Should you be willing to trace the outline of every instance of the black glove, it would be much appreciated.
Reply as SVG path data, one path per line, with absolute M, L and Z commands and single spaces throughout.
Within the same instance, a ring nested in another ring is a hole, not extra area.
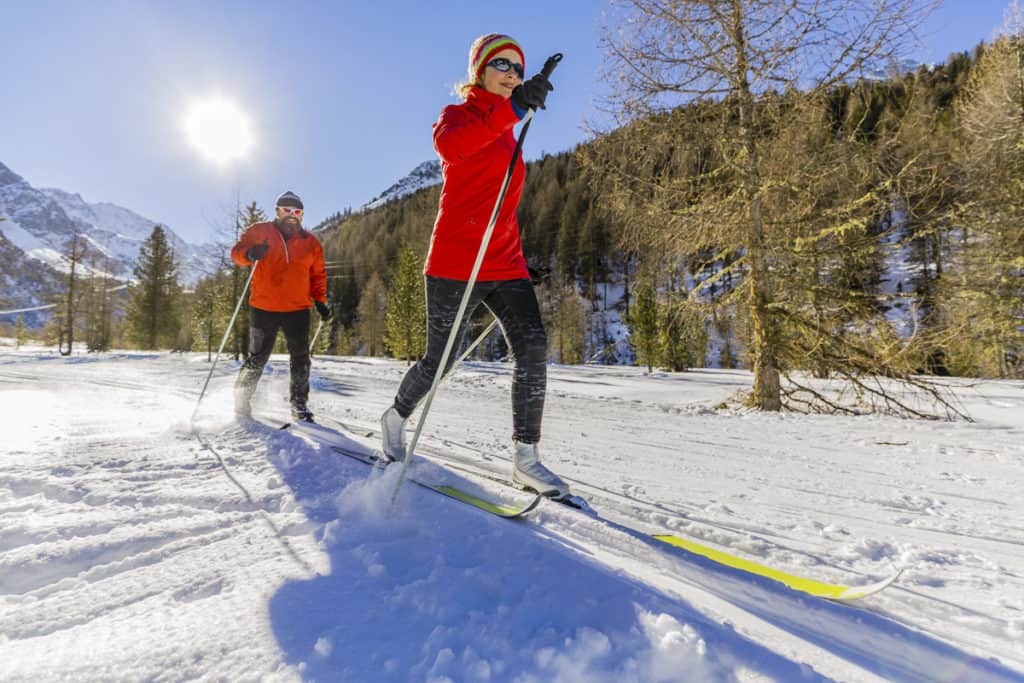
M 515 88 L 511 95 L 512 102 L 520 109 L 545 109 L 545 102 L 548 92 L 553 91 L 553 87 L 546 77 L 542 73 L 538 73 Z
M 269 249 L 269 244 L 264 243 L 251 246 L 246 253 L 247 259 L 251 261 L 258 261 L 265 257 Z
M 529 266 L 528 267 L 529 278 L 532 285 L 539 286 L 546 283 L 550 271 L 546 268 L 541 268 L 539 269 Z
M 314 302 L 317 311 L 321 317 L 323 321 L 327 321 L 331 318 L 333 314 L 332 310 L 326 303 L 318 301 Z

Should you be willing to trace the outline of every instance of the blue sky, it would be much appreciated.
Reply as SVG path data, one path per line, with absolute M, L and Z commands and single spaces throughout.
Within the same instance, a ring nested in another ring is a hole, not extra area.
M 503 32 L 515 36 L 527 51 L 527 72 L 534 72 L 551 52 L 566 55 L 552 79 L 556 89 L 531 129 L 526 145 L 527 159 L 570 148 L 585 137 L 583 121 L 596 115 L 594 105 L 602 90 L 602 57 L 598 47 L 607 0 L 571 0 L 486 3 L 405 2 L 198 2 L 5 0 L 3 12 L 3 94 L 0 103 L 0 160 L 37 187 L 52 186 L 82 194 L 88 202 L 110 201 L 167 224 L 191 242 L 222 239 L 237 195 L 269 207 L 280 190 L 293 189 L 305 199 L 308 225 L 348 206 L 358 207 L 433 154 L 430 132 L 440 108 L 455 100 L 451 88 L 464 74 L 469 43 L 480 33 Z M 205 161 L 186 143 L 181 125 L 189 102 L 216 94 L 235 100 L 251 119 L 258 144 L 246 159 L 224 170 Z M 950 52 L 967 49 L 988 38 L 1001 23 L 1008 0 L 947 0 L 922 28 L 920 45 L 910 57 L 925 62 L 942 61 Z

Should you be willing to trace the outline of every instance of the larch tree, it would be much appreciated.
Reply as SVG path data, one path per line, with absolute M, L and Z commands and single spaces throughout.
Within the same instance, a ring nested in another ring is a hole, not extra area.
M 955 255 L 955 269 L 946 270 L 945 317 L 971 329 L 970 337 L 950 336 L 950 346 L 959 372 L 985 376 L 1024 377 L 1024 174 L 1024 8 L 1017 2 L 1011 7 L 1001 36 L 983 52 L 958 105 L 963 147 L 962 160 L 966 190 L 963 204 L 956 210 L 957 221 L 965 230 Z
M 606 203 L 632 209 L 627 234 L 638 246 L 684 257 L 709 250 L 722 255 L 739 254 L 727 270 L 743 276 L 736 294 L 749 322 L 746 353 L 755 377 L 749 404 L 764 410 L 782 409 L 781 373 L 791 365 L 787 299 L 780 263 L 804 245 L 828 241 L 852 224 L 861 230 L 888 198 L 886 180 L 862 175 L 855 167 L 853 182 L 838 184 L 850 156 L 841 146 L 831 150 L 838 158 L 789 159 L 772 141 L 799 116 L 815 117 L 826 94 L 839 85 L 895 58 L 912 29 L 936 3 L 929 0 L 618 0 L 603 41 L 610 63 L 610 107 L 620 125 L 632 126 L 631 134 L 621 135 L 621 154 L 643 167 L 645 178 L 629 177 L 626 167 L 605 168 L 617 190 L 603 196 Z M 797 183 L 803 178 L 818 178 L 844 191 L 823 212 Z M 686 130 L 671 127 L 680 120 L 670 112 L 681 105 L 691 105 Z

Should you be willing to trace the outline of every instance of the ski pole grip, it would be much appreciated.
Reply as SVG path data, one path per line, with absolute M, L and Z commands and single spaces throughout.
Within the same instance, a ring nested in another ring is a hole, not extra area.
M 545 78 L 549 78 L 556 67 L 563 57 L 563 53 L 557 53 L 547 58 L 541 71 Z

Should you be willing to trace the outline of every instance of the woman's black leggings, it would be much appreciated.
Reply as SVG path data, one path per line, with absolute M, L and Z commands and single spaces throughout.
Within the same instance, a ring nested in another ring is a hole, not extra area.
M 539 439 L 546 389 L 547 342 L 539 307 L 531 282 L 527 279 L 484 282 L 476 282 L 463 319 L 463 325 L 482 302 L 498 319 L 512 348 L 515 364 L 512 386 L 513 439 L 526 443 L 537 443 Z M 395 406 L 400 415 L 407 418 L 429 390 L 437 370 L 467 282 L 426 276 L 427 317 L 427 354 L 409 370 L 403 379 L 395 399 Z M 457 343 L 448 360 L 447 372 L 457 356 Z

